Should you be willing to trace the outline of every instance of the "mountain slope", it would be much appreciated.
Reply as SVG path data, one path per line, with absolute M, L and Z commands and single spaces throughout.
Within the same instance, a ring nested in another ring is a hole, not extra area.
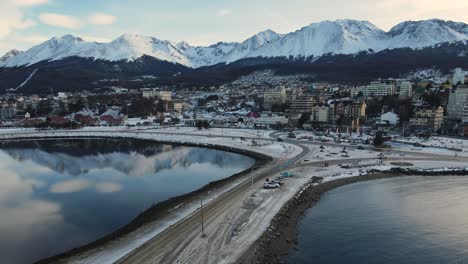
M 271 30 L 267 30 L 259 33 L 244 41 L 235 47 L 225 56 L 224 61 L 229 63 L 243 58 L 250 57 L 252 53 L 262 46 L 269 44 L 278 40 L 282 38 L 283 36 Z
M 222 63 L 231 63 L 240 59 L 260 57 L 270 58 L 281 57 L 306 58 L 311 57 L 315 58 L 329 54 L 353 54 L 365 51 L 377 52 L 387 49 L 407 48 L 418 49 L 451 42 L 468 41 L 468 25 L 464 23 L 435 19 L 420 21 L 409 21 L 398 24 L 388 32 L 384 31 L 367 21 L 347 20 L 340 20 L 315 23 L 285 35 L 278 34 L 270 30 L 263 31 L 240 43 L 229 43 L 221 42 L 206 47 L 192 46 L 185 42 L 177 43 L 146 36 L 125 34 L 108 43 L 88 42 L 80 38 L 68 35 L 58 38 L 53 38 L 24 52 L 13 51 L 0 58 L 0 67 L 14 67 L 30 65 L 46 61 L 55 61 L 71 57 L 76 57 L 114 62 L 119 61 L 133 61 L 143 56 L 150 56 L 156 59 L 193 68 L 197 68 Z
M 299 57 L 320 56 L 327 53 L 342 54 L 349 54 L 354 53 L 374 47 L 378 41 L 384 38 L 385 32 L 368 22 L 364 21 L 340 20 L 335 21 L 326 21 L 312 24 L 297 31 L 286 35 L 282 39 L 261 47 L 250 55 L 250 57 L 262 56 L 263 57 L 289 57 L 287 56 Z

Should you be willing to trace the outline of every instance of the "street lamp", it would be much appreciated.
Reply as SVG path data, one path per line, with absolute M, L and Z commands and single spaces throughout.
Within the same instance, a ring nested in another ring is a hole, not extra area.
M 253 195 L 254 185 L 254 170 L 258 168 L 263 168 L 267 166 L 265 165 L 261 166 L 253 166 L 251 169 L 251 195 Z

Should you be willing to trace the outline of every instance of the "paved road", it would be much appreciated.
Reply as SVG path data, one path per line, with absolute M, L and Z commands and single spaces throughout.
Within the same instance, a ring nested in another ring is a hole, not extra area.
M 184 262 L 180 259 L 180 254 L 192 241 L 200 236 L 200 213 L 198 212 L 189 216 L 135 250 L 117 263 L 171 263 Z M 209 204 L 204 207 L 204 217 L 206 226 L 215 225 L 218 219 L 222 219 L 225 215 L 232 211 L 230 209 L 239 207 L 251 192 L 251 179 L 247 177 L 243 182 L 233 189 L 225 193 Z M 300 161 L 309 153 L 309 148 L 301 144 L 293 143 L 302 148 L 302 152 L 284 164 L 278 163 L 276 159 L 263 169 L 259 169 L 254 177 L 254 183 L 263 182 L 265 178 L 279 173 L 281 169 Z M 211 253 L 216 255 L 222 245 L 225 234 L 215 235 L 210 235 L 207 239 Z M 230 232 L 231 228 L 221 226 L 216 232 Z M 210 260 L 216 259 L 216 257 L 210 256 Z M 186 263 L 198 263 L 189 261 Z

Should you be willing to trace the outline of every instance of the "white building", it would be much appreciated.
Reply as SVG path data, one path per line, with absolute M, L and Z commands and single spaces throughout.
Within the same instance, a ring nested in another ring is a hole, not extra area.
M 464 85 L 459 85 L 455 92 L 450 94 L 449 96 L 449 100 L 447 108 L 448 115 L 450 119 L 457 120 L 461 121 L 463 117 L 463 113 L 464 107 L 468 102 L 468 86 Z
M 326 105 L 320 106 L 316 105 L 318 106 L 314 106 L 311 113 L 310 120 L 313 122 L 327 123 L 331 123 L 333 120 L 334 109 L 333 105 Z
M 157 94 L 161 99 L 162 100 L 167 101 L 171 101 L 172 99 L 172 92 L 170 91 L 158 91 Z
M 411 82 L 407 81 L 403 81 L 400 85 L 400 91 L 399 96 L 404 98 L 411 97 L 413 94 L 413 84 Z
M 454 73 L 453 75 L 453 79 L 452 83 L 455 85 L 456 85 L 460 84 L 458 83 L 465 84 L 465 80 L 466 74 L 464 70 L 460 68 L 456 68 Z
M 392 112 L 389 112 L 382 114 L 380 118 L 381 119 L 381 123 L 388 123 L 389 125 L 393 125 L 393 126 L 398 124 L 399 122 L 399 116 L 396 114 Z
M 263 116 L 261 117 L 252 119 L 252 122 L 256 128 L 260 128 L 273 129 L 281 128 L 287 125 L 288 123 L 288 118 L 284 116 Z
M 365 97 L 366 96 L 373 96 L 377 97 L 390 95 L 394 95 L 396 92 L 396 87 L 395 82 L 391 81 L 374 81 L 369 85 L 365 86 L 363 90 L 362 91 Z

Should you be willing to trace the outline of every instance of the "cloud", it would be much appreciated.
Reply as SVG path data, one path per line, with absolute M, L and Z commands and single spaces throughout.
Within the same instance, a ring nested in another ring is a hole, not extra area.
M 50 186 L 49 191 L 53 193 L 61 194 L 66 193 L 71 193 L 81 191 L 88 188 L 90 185 L 89 181 L 82 179 L 72 179 L 74 180 L 70 180 L 57 183 Z
M 39 20 L 45 24 L 57 27 L 61 27 L 69 29 L 77 29 L 81 27 L 82 26 L 82 22 L 78 19 L 72 16 L 70 16 L 54 13 L 44 13 L 39 15 Z
M 233 12 L 229 9 L 222 9 L 218 11 L 216 15 L 219 17 L 223 17 L 231 14 Z
M 21 23 L 17 25 L 16 26 L 17 29 L 24 29 L 32 27 L 36 25 L 36 22 L 30 19 L 26 19 L 28 20 L 25 20 Z
M 123 188 L 123 186 L 122 185 L 118 183 L 108 182 L 104 182 L 96 185 L 96 188 L 99 192 L 104 193 L 113 193 L 121 191 Z
M 117 20 L 118 19 L 114 16 L 108 14 L 100 13 L 95 13 L 88 18 L 88 22 L 91 24 L 98 25 L 109 25 L 114 24 Z
M 33 34 L 31 35 L 27 35 L 21 36 L 17 38 L 18 41 L 25 42 L 33 44 L 38 44 L 43 42 L 49 39 L 50 39 L 50 37 L 43 35 L 37 34 Z
M 11 2 L 16 5 L 19 6 L 32 6 L 46 4 L 50 1 L 46 0 L 12 0 Z

